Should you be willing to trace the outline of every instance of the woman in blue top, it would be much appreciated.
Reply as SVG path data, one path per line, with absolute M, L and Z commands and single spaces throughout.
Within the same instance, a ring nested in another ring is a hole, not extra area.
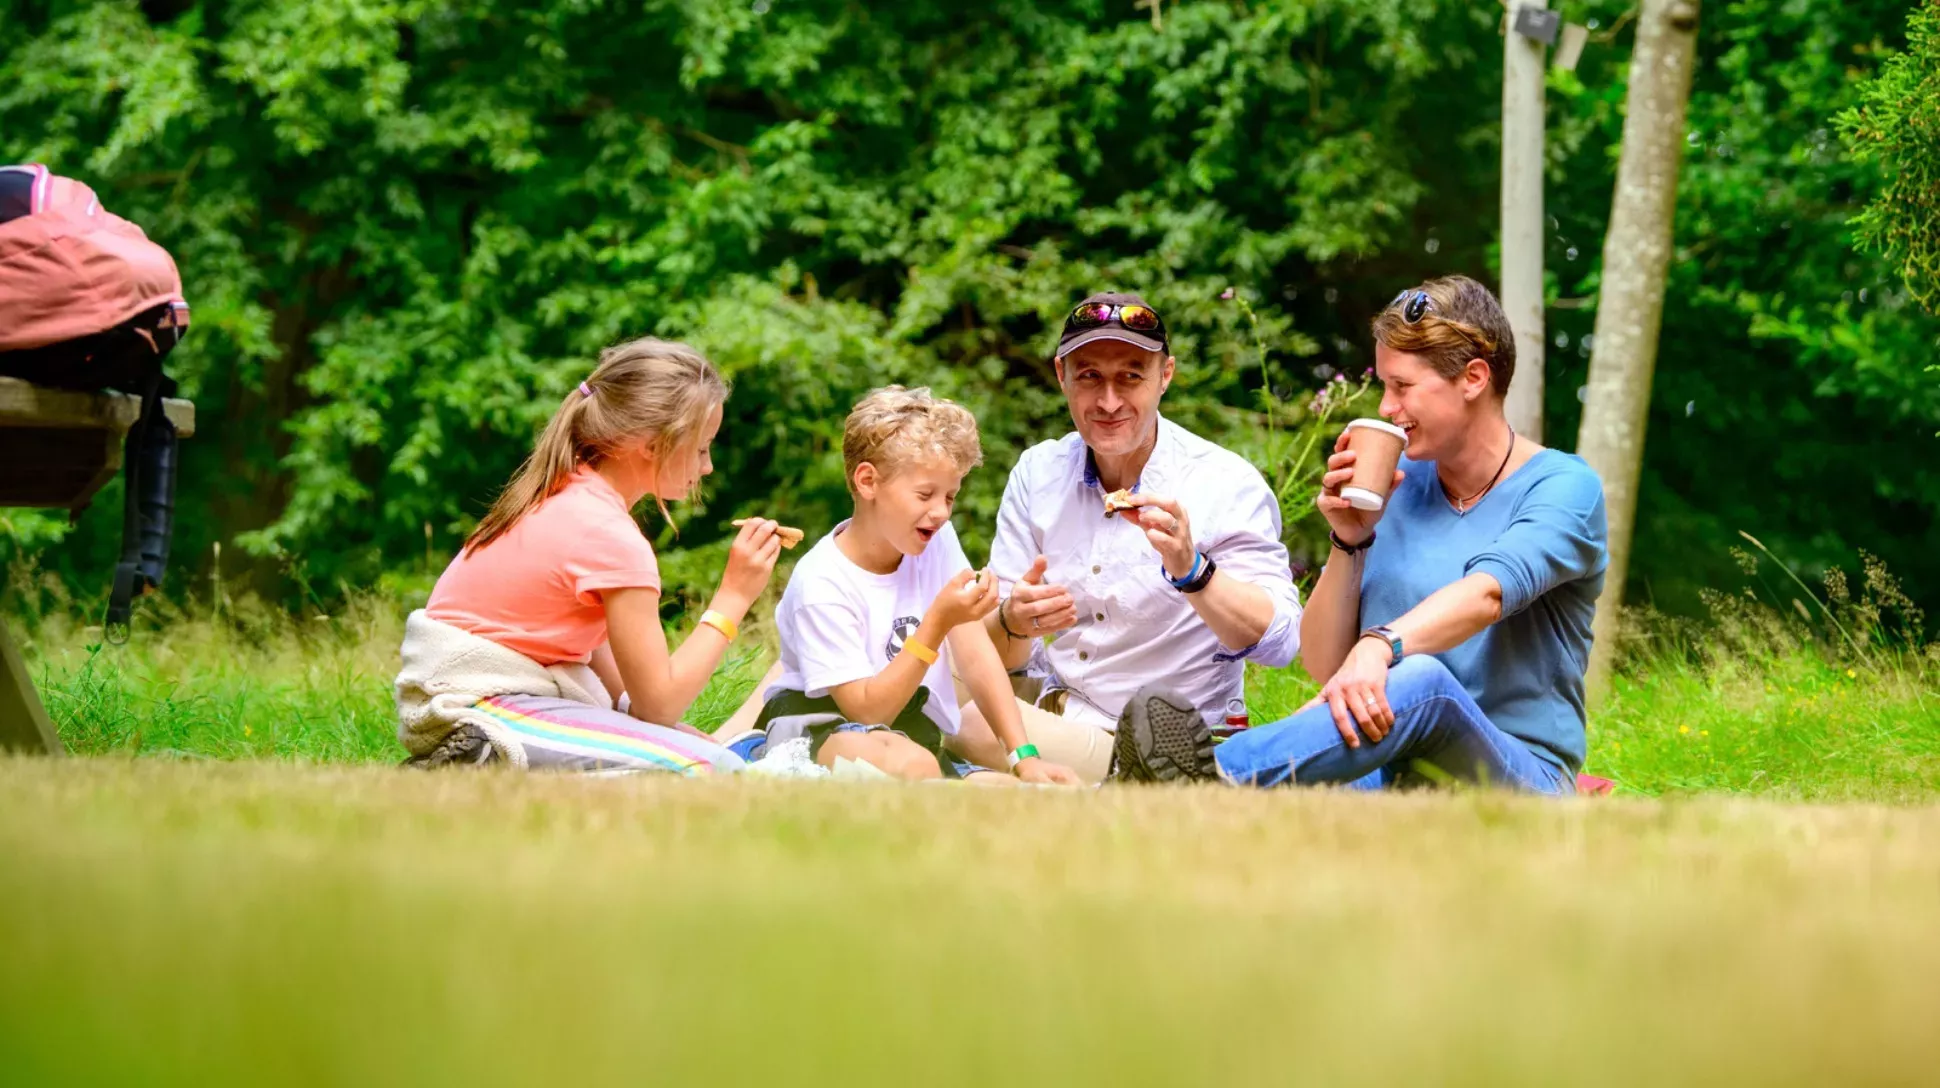
M 1241 732 L 1215 749 L 1201 718 L 1154 687 L 1136 695 L 1119 722 L 1119 774 L 1135 780 L 1214 776 L 1245 785 L 1348 783 L 1370 788 L 1445 777 L 1554 794 L 1571 794 L 1585 754 L 1584 682 L 1594 609 L 1607 563 L 1605 510 L 1600 480 L 1584 461 L 1513 433 L 1503 410 L 1515 363 L 1514 336 L 1496 298 L 1471 278 L 1450 276 L 1404 292 L 1373 321 L 1381 415 L 1408 433 L 1409 444 L 1384 511 L 1359 511 L 1339 495 L 1356 460 L 1342 438 L 1330 460 L 1317 505 L 1332 529 L 1332 551 L 1302 620 L 1302 664 L 1324 686 L 1316 700 L 1288 719 Z

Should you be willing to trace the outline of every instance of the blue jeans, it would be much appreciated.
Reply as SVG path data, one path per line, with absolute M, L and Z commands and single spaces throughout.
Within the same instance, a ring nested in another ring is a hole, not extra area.
M 1574 775 L 1535 753 L 1529 745 L 1493 726 L 1464 688 L 1439 660 L 1425 655 L 1407 658 L 1389 672 L 1385 693 L 1396 718 L 1392 730 L 1378 743 L 1369 743 L 1364 735 L 1358 748 L 1349 747 L 1337 729 L 1328 705 L 1321 704 L 1283 720 L 1240 732 L 1215 749 L 1220 774 L 1236 784 L 1258 786 L 1336 783 L 1372 789 L 1435 778 L 1434 772 L 1416 769 L 1422 763 L 1453 779 L 1561 796 L 1575 792 Z

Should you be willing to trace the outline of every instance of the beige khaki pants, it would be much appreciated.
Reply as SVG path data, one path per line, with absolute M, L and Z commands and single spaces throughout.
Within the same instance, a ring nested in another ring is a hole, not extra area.
M 1075 701 L 1061 715 L 1018 698 L 1016 705 L 1029 743 L 1038 747 L 1041 758 L 1070 767 L 1086 784 L 1099 784 L 1109 772 L 1113 745 L 1113 732 L 1078 717 L 1091 709 Z M 1008 769 L 1007 753 L 978 709 L 970 702 L 966 687 L 959 677 L 957 683 L 963 725 L 957 736 L 946 738 L 945 747 L 967 760 L 996 769 Z M 1093 710 L 1089 716 L 1103 717 Z

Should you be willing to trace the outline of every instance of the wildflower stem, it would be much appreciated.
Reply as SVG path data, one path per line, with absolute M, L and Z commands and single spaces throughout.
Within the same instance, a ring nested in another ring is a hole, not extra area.
M 1738 534 L 1768 557 L 1796 583 L 1818 607 L 1828 620 L 1861 659 L 1871 663 L 1872 655 L 1857 642 L 1818 594 L 1760 541 L 1741 529 Z

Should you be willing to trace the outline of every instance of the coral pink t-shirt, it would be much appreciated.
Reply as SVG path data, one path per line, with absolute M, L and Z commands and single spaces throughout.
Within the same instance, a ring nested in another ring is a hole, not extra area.
M 582 465 L 565 486 L 484 547 L 456 557 L 437 581 L 426 607 L 427 616 L 523 653 L 543 665 L 585 661 L 607 638 L 607 618 L 600 591 L 624 588 L 662 588 L 654 551 L 631 516 L 623 497 L 596 471 Z

